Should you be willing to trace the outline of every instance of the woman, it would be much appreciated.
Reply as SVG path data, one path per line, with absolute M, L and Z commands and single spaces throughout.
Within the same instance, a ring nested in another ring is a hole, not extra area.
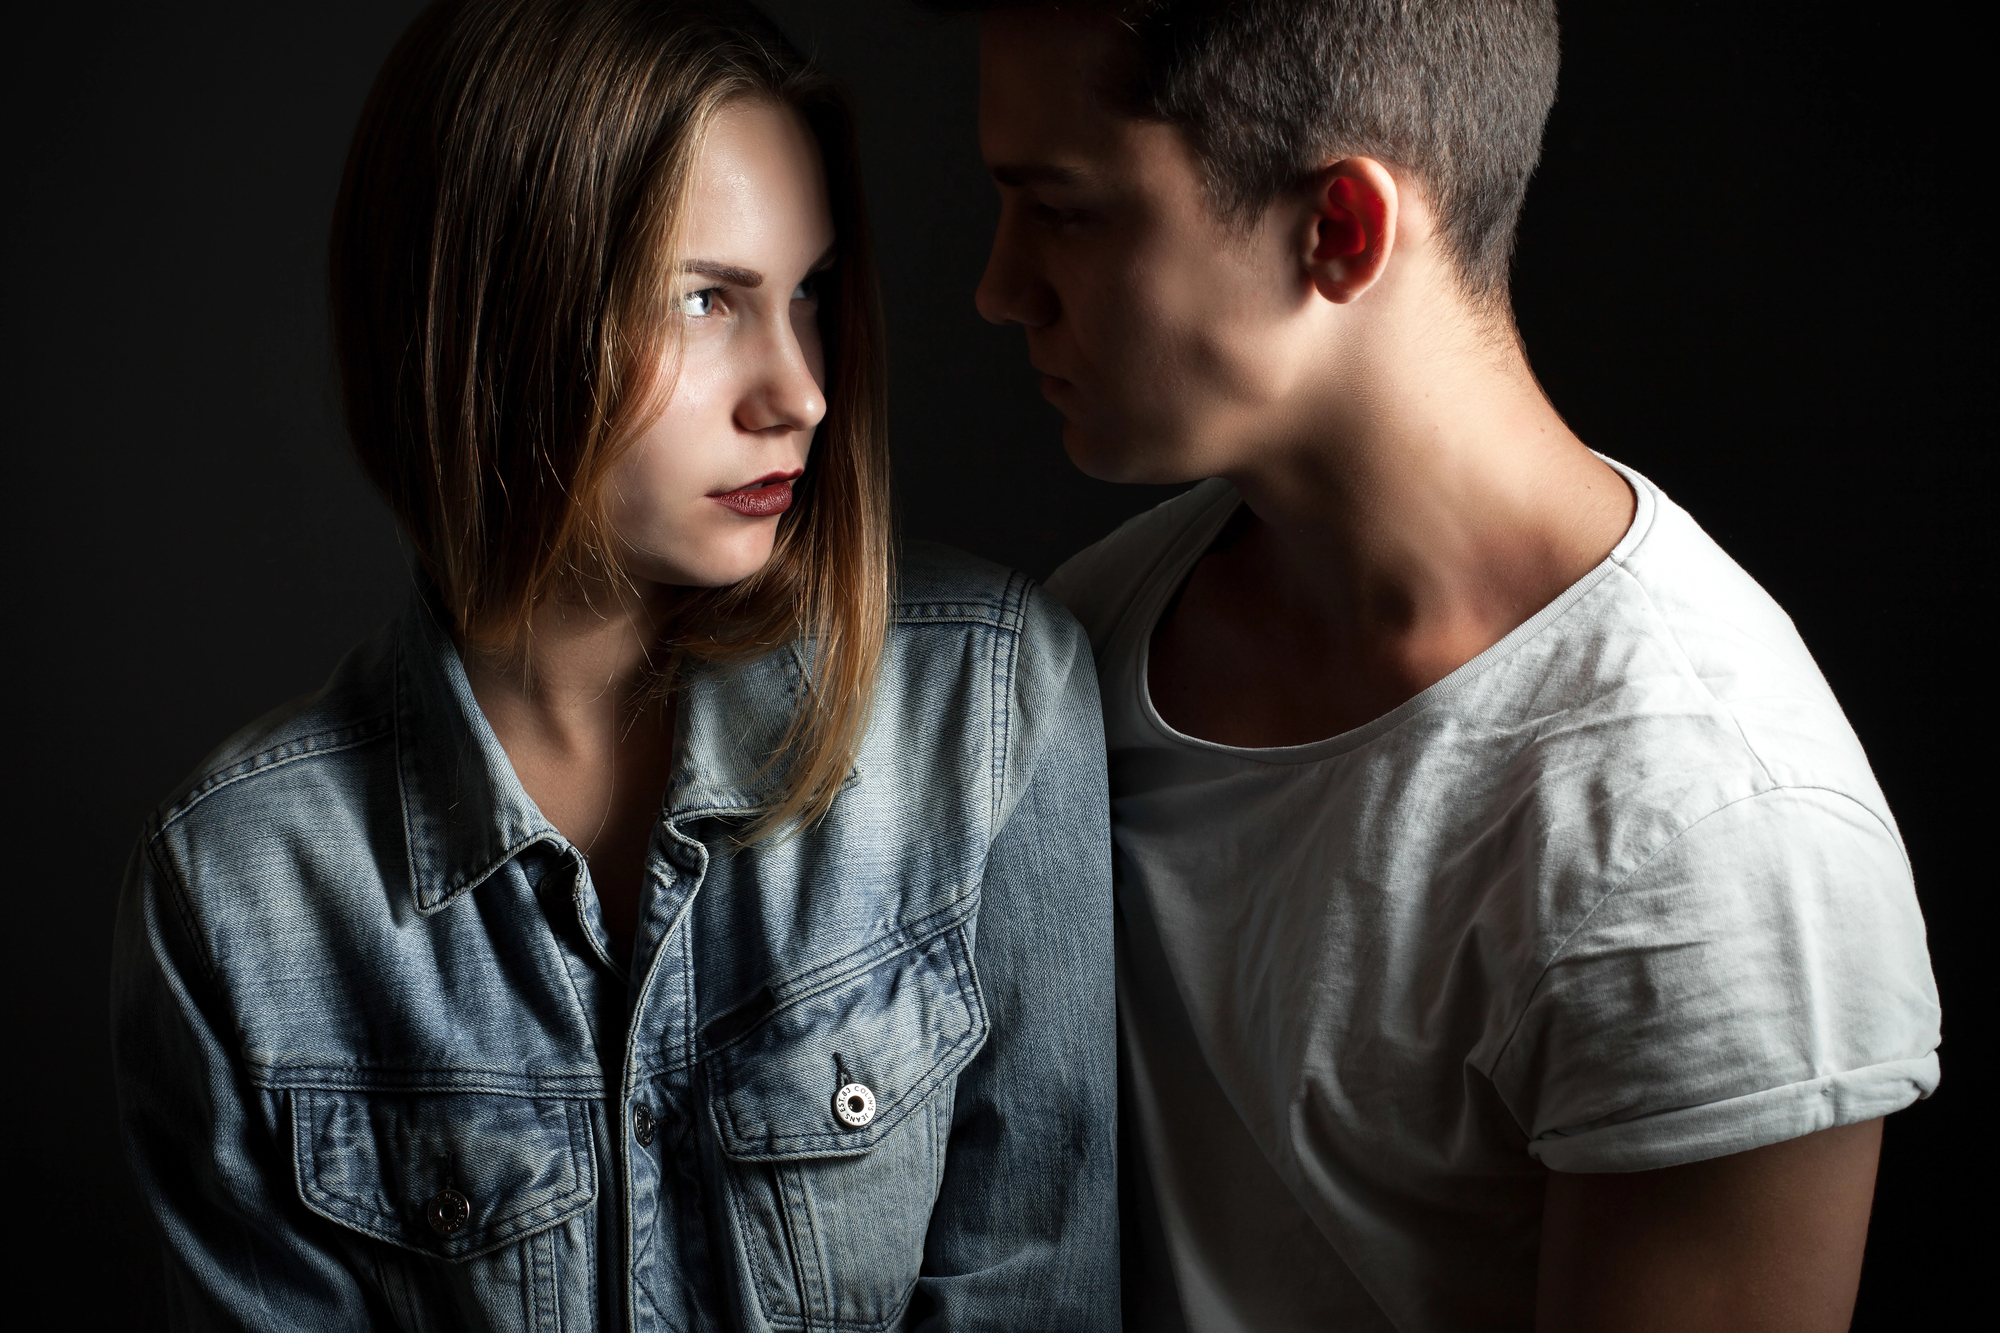
M 175 1306 L 185 1327 L 883 1330 L 890 1327 L 1109 1328 L 1116 1322 L 1109 876 L 1101 743 L 1089 649 L 1072 622 L 1025 579 L 943 550 L 912 549 L 891 584 L 880 342 L 848 117 L 841 99 L 756 12 L 722 0 L 447 0 L 424 13 L 390 57 L 363 112 L 337 207 L 330 263 L 335 339 L 354 444 L 420 558 L 424 585 L 406 615 L 344 661 L 322 692 L 251 725 L 161 807 L 132 863 L 116 939 L 115 1044 L 129 1154 L 166 1238 Z

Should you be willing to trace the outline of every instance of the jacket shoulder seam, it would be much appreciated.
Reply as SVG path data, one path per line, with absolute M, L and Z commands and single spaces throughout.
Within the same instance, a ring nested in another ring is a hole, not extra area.
M 391 729 L 394 717 L 386 712 L 346 726 L 296 737 L 256 753 L 204 777 L 159 813 L 156 822 L 155 838 L 208 798 L 227 787 L 298 761 L 363 746 L 384 737 Z
M 206 984 L 212 988 L 220 985 L 219 970 L 210 954 L 206 940 L 199 928 L 191 895 L 178 871 L 160 853 L 159 845 L 157 839 L 150 841 L 143 852 L 160 878 L 164 895 L 171 900 L 173 913 L 191 948 Z
M 1017 673 L 1021 636 L 1018 631 L 1025 618 L 1025 607 L 1033 585 L 1023 574 L 1012 574 L 1003 593 L 1003 614 L 1014 632 L 993 655 L 992 705 L 993 713 L 991 788 L 992 797 L 989 819 L 995 834 L 1006 805 L 1006 781 L 1013 737 L 1014 689 Z
M 1025 578 L 1016 573 L 1009 581 L 1009 588 L 994 599 L 935 599 L 898 604 L 894 619 L 897 624 L 940 624 L 963 623 L 982 624 L 1017 634 L 1022 627 L 1021 599 L 1013 590 L 1012 584 Z

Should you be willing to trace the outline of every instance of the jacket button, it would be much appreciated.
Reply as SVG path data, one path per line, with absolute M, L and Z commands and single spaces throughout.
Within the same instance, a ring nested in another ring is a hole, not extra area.
M 649 1110 L 643 1103 L 634 1107 L 633 1116 L 634 1134 L 641 1147 L 650 1147 L 654 1140 L 656 1123 Z
M 876 1099 L 870 1088 L 857 1082 L 851 1082 L 842 1086 L 834 1096 L 834 1110 L 839 1120 L 851 1128 L 866 1127 L 876 1115 Z
M 426 1202 L 424 1211 L 426 1220 L 431 1229 L 440 1236 L 451 1236 L 463 1228 L 469 1219 L 470 1205 L 466 1197 L 454 1188 L 447 1187 L 434 1195 Z

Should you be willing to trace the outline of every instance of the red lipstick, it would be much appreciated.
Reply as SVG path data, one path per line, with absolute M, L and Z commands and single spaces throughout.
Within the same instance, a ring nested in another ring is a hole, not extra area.
M 792 501 L 792 482 L 802 474 L 803 468 L 787 472 L 775 472 L 732 490 L 713 493 L 708 497 L 732 511 L 749 518 L 770 518 L 785 513 Z

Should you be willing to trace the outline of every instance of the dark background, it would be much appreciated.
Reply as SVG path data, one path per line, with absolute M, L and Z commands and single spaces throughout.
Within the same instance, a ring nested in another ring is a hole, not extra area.
M 369 80 L 415 4 L 291 2 L 69 5 L 11 19 L 6 45 L 5 345 L 0 380 L 14 677 L 9 1038 L 12 1214 L 29 1234 L 9 1303 L 23 1326 L 150 1327 L 159 1322 L 158 1260 L 119 1156 L 106 1037 L 107 938 L 122 863 L 150 806 L 232 728 L 320 682 L 342 651 L 392 612 L 408 582 L 393 525 L 350 463 L 336 417 L 324 328 L 322 245 L 346 140 Z M 1562 93 L 1522 227 L 1516 301 L 1538 373 L 1581 436 L 1659 481 L 1790 609 L 1866 743 L 1912 852 L 1948 1019 L 1942 1094 L 1890 1120 L 1858 1327 L 1940 1324 L 1982 1267 L 1988 1223 L 1972 1192 L 1991 1162 L 1976 1134 L 1975 949 L 1994 876 L 1978 869 L 1987 681 L 1969 639 L 1991 613 L 1982 532 L 1991 484 L 1993 349 L 1977 304 L 1992 292 L 1991 229 L 1971 203 L 1990 145 L 1972 146 L 1969 34 L 1829 6 L 1680 2 L 1568 6 Z M 857 91 L 892 332 L 894 436 L 904 530 L 949 541 L 1039 574 L 1162 493 L 1093 483 L 1070 469 L 1015 332 L 983 326 L 970 305 L 995 205 L 975 157 L 973 28 L 885 1 L 791 0 L 772 8 Z

